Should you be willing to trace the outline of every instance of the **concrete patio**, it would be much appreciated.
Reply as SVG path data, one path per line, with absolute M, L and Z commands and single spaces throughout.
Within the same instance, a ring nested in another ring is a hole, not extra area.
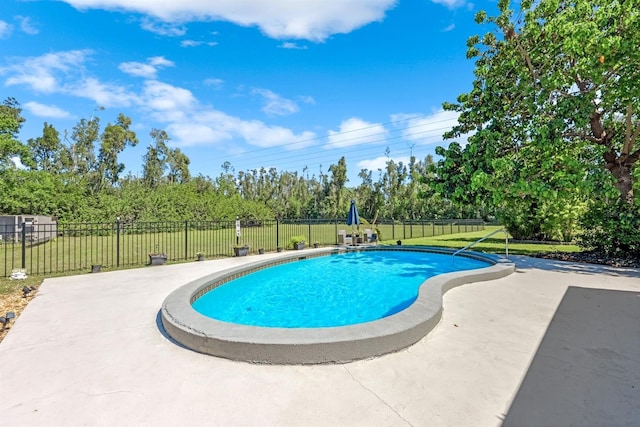
M 445 294 L 443 319 L 427 337 L 405 350 L 378 358 L 339 365 L 289 366 L 253 365 L 195 353 L 177 345 L 164 335 L 157 316 L 164 298 L 177 287 L 213 271 L 251 261 L 252 256 L 220 260 L 47 279 L 0 346 L 0 421 L 6 426 L 147 425 L 200 425 L 407 426 L 487 426 L 640 425 L 640 270 L 573 264 L 513 256 L 518 271 L 507 278 L 461 286 Z

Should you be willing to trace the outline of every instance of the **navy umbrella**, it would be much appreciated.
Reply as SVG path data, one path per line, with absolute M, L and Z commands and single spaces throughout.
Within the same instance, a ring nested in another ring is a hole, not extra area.
M 352 199 L 351 202 L 350 208 L 347 219 L 347 225 L 352 225 L 354 224 L 359 225 L 360 221 L 356 205 L 355 199 Z

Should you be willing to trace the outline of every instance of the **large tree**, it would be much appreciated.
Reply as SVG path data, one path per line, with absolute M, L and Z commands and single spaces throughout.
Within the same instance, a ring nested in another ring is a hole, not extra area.
M 456 104 L 445 104 L 445 109 L 460 112 L 459 123 L 447 136 L 454 137 L 471 133 L 470 144 L 489 144 L 497 148 L 497 157 L 520 152 L 526 146 L 535 147 L 534 151 L 548 150 L 552 153 L 563 152 L 578 159 L 596 152 L 601 158 L 601 165 L 609 171 L 621 200 L 628 205 L 634 204 L 634 168 L 640 157 L 640 150 L 637 143 L 640 131 L 640 2 L 636 0 L 581 0 L 569 1 L 547 0 L 523 0 L 518 11 L 511 10 L 508 0 L 499 0 L 500 15 L 491 17 L 482 11 L 476 15 L 476 22 L 492 25 L 492 30 L 482 37 L 474 36 L 468 42 L 468 57 L 476 59 L 475 80 L 471 92 L 461 95 Z M 554 149 L 553 146 L 570 146 L 576 149 Z M 562 162 L 554 162 L 554 168 L 561 167 Z

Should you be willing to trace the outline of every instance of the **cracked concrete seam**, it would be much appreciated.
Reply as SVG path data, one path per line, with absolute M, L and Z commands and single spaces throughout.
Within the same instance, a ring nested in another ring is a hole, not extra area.
M 374 391 L 366 386 L 359 380 L 355 377 L 353 373 L 349 370 L 347 366 L 343 365 L 342 367 L 357 384 L 365 390 L 377 398 L 381 402 L 401 419 L 410 426 L 415 427 L 410 421 L 405 418 L 396 410 L 379 395 Z

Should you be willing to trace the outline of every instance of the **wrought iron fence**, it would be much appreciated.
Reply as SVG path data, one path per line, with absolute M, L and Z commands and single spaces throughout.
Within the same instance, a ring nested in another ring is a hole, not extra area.
M 345 224 L 344 219 L 225 220 L 211 221 L 192 220 L 175 222 L 133 222 L 36 224 L 0 225 L 0 276 L 8 277 L 15 269 L 24 269 L 31 275 L 51 275 L 95 270 L 95 265 L 102 269 L 113 269 L 150 264 L 150 254 L 165 254 L 168 262 L 177 262 L 197 259 L 203 253 L 207 259 L 233 256 L 235 246 L 249 246 L 249 253 L 271 252 L 292 247 L 291 240 L 296 236 L 303 236 L 307 244 L 334 245 L 338 243 L 338 231 L 355 229 Z M 428 220 L 379 221 L 374 225 L 380 241 L 391 241 L 481 230 L 485 228 L 483 221 L 475 219 L 460 219 Z M 360 230 L 373 227 L 369 225 L 360 225 Z

